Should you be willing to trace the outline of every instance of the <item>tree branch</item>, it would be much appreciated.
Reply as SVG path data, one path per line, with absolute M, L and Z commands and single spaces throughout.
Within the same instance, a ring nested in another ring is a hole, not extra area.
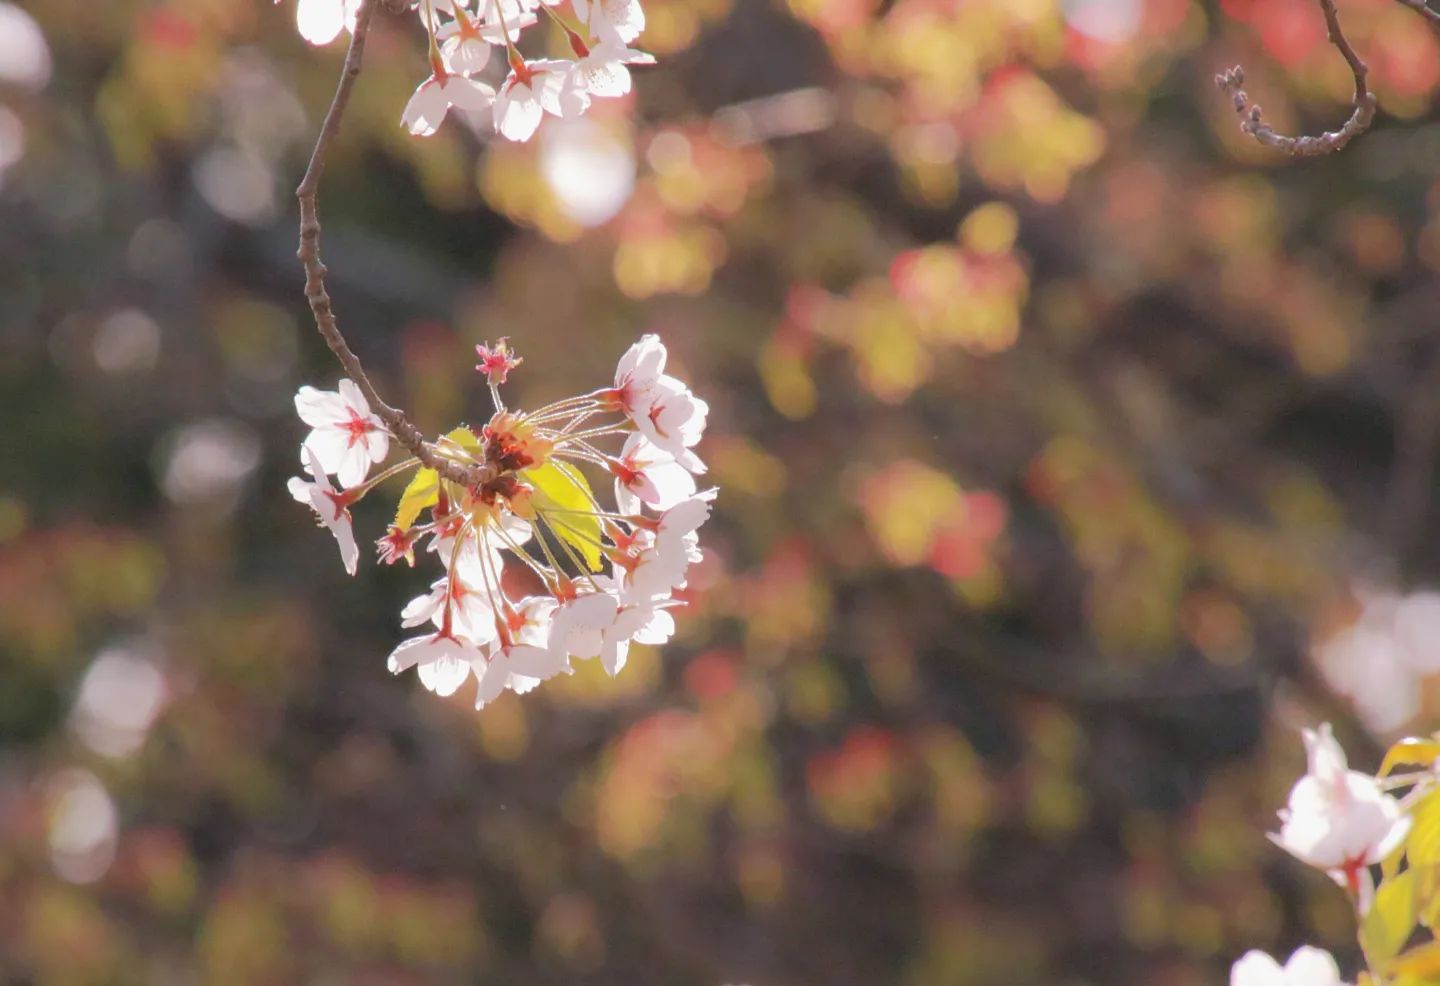
M 1293 157 L 1319 157 L 1339 151 L 1353 139 L 1368 130 L 1373 121 L 1376 108 L 1376 97 L 1368 90 L 1366 79 L 1369 67 L 1359 57 L 1343 33 L 1333 0 L 1318 0 L 1327 26 L 1328 39 L 1337 49 L 1350 67 L 1354 81 L 1354 91 L 1351 115 L 1339 129 L 1314 136 L 1293 137 L 1277 133 L 1264 121 L 1260 106 L 1249 104 L 1247 94 L 1243 91 L 1244 75 L 1242 67 L 1237 66 L 1216 76 L 1217 86 L 1231 95 L 1236 112 L 1242 117 L 1241 129 L 1262 144 Z M 1399 0 L 1408 6 L 1417 7 L 1432 15 L 1420 0 Z
M 321 225 L 318 218 L 318 187 L 329 153 L 362 66 L 364 49 L 373 14 L 372 2 L 364 2 L 359 9 L 335 95 L 324 118 L 309 164 L 296 192 L 299 208 L 299 242 L 297 256 L 305 272 L 305 293 L 318 330 L 348 376 L 357 384 L 374 411 L 385 423 L 398 441 L 426 466 L 437 471 L 445 479 L 472 488 L 494 478 L 497 470 L 488 466 L 466 466 L 440 456 L 403 412 L 381 399 L 358 357 L 351 349 L 340 330 L 325 283 L 326 268 L 320 257 Z
M 1401 4 L 1413 10 L 1428 20 L 1432 28 L 1440 32 L 1440 13 L 1430 8 L 1424 0 L 1396 0 Z

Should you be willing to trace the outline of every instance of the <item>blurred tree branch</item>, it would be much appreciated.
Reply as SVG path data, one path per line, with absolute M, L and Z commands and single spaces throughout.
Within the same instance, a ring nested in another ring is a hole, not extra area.
M 425 465 L 451 481 L 467 487 L 477 486 L 494 476 L 489 466 L 465 466 L 440 456 L 403 411 L 382 400 L 359 360 L 341 333 L 325 283 L 326 269 L 320 257 L 321 225 L 318 218 L 318 188 L 328 155 L 362 67 L 364 51 L 373 13 L 372 4 L 363 3 L 358 12 L 335 95 L 324 118 L 308 167 L 295 193 L 299 207 L 299 246 L 296 253 L 305 272 L 305 293 L 318 330 L 350 378 L 354 380 L 377 415 L 384 421 L 399 442 Z M 390 8 L 393 0 L 382 0 Z
M 1319 157 L 1340 151 L 1353 139 L 1368 130 L 1373 121 L 1376 108 L 1376 98 L 1368 89 L 1366 81 L 1368 66 L 1357 54 L 1343 33 L 1333 0 L 1318 0 L 1326 22 L 1328 39 L 1341 53 L 1351 70 L 1355 85 L 1351 115 L 1338 130 L 1325 132 L 1317 136 L 1290 136 L 1277 133 L 1265 122 L 1259 104 L 1249 104 L 1247 94 L 1243 91 L 1244 71 L 1239 65 L 1216 76 L 1216 84 L 1231 96 L 1236 111 L 1242 118 L 1241 129 L 1262 144 L 1293 157 Z M 1420 0 L 1400 0 L 1408 6 L 1424 8 Z
M 1440 13 L 1428 7 L 1425 0 L 1396 0 L 1401 4 L 1411 9 L 1427 19 L 1433 29 L 1440 31 Z

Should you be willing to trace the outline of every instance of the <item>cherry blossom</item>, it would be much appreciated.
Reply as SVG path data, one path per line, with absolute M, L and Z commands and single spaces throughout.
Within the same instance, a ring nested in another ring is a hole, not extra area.
M 469 75 L 480 72 L 487 66 L 490 57 L 492 44 L 498 43 L 503 44 L 503 36 L 473 19 L 467 13 L 462 5 L 450 8 L 454 19 L 437 28 L 435 35 L 446 68 L 452 73 Z
M 407 640 L 396 647 L 387 660 L 387 668 L 395 675 L 414 667 L 422 683 L 427 689 L 443 696 L 453 694 L 468 679 L 472 666 L 472 659 L 479 654 L 470 643 L 448 630 L 443 629 L 431 635 Z
M 669 352 L 656 334 L 646 334 L 628 349 L 617 364 L 613 388 L 607 396 L 613 406 L 634 420 L 649 409 L 651 392 L 663 375 Z
M 523 358 L 516 357 L 510 349 L 507 337 L 502 337 L 493 349 L 486 344 L 477 344 L 475 348 L 480 361 L 475 367 L 476 371 L 485 375 L 489 384 L 493 386 L 503 385 L 507 382 L 509 372 L 523 363 Z
M 1440 672 L 1440 592 L 1420 591 L 1405 595 L 1362 588 L 1356 592 L 1361 608 L 1358 616 L 1351 624 L 1317 644 L 1313 652 L 1317 666 L 1332 688 L 1350 699 L 1368 726 L 1381 733 L 1393 732 L 1414 718 L 1420 710 L 1421 678 Z
M 350 379 L 341 379 L 337 391 L 322 391 L 302 385 L 294 400 L 300 419 L 313 428 L 302 444 L 314 453 L 326 473 L 335 475 L 342 486 L 353 487 L 363 482 L 372 464 L 382 462 L 389 453 L 390 435 L 382 420 L 374 414 L 359 387 Z
M 638 0 L 571 0 L 572 18 L 564 13 L 563 0 L 424 0 L 414 5 L 429 46 L 430 73 L 416 88 L 401 113 L 401 124 L 415 137 L 436 134 L 452 106 L 476 114 L 494 113 L 488 121 L 498 135 L 512 141 L 529 141 L 546 117 L 571 118 L 584 113 L 594 98 L 615 98 L 631 92 L 631 65 L 654 65 L 655 57 L 632 46 L 645 27 L 645 14 Z M 312 45 L 327 45 L 345 31 L 353 32 L 363 0 L 296 0 L 295 18 L 300 35 Z M 542 11 L 551 31 L 564 32 L 574 58 L 525 59 L 517 47 L 528 30 L 540 23 Z M 497 92 L 477 77 L 488 67 L 495 47 L 504 49 L 509 69 Z
M 520 693 L 531 690 L 539 683 L 568 669 L 568 655 L 552 639 L 552 619 L 558 604 L 551 597 L 529 597 L 507 613 L 498 627 L 499 637 L 476 670 L 479 681 L 475 704 L 477 710 L 494 701 L 507 688 Z
M 490 87 L 463 75 L 453 74 L 437 63 L 431 76 L 420 84 L 412 95 L 402 114 L 402 123 L 413 136 L 430 136 L 437 132 L 451 106 L 474 112 L 488 111 L 496 101 L 496 94 Z
M 578 19 L 587 26 L 592 36 L 622 42 L 634 41 L 644 30 L 646 21 L 644 12 L 639 0 L 572 0 Z
M 545 112 L 559 118 L 584 109 L 573 97 L 561 100 L 571 63 L 562 60 L 544 59 L 527 61 L 516 57 L 511 60 L 511 71 L 495 95 L 494 106 L 494 120 L 496 131 L 511 141 L 524 142 L 534 135 Z
M 1363 902 L 1371 889 L 1368 867 L 1379 863 L 1401 843 L 1412 824 L 1395 798 L 1385 793 L 1374 777 L 1349 769 L 1346 757 L 1327 722 L 1317 731 L 1302 731 L 1308 759 L 1307 773 L 1291 788 L 1287 808 L 1280 812 L 1281 832 L 1270 835 L 1274 842 L 1301 860 L 1327 872 Z
M 353 531 L 352 520 L 348 507 L 355 501 L 350 493 L 338 491 L 331 485 L 317 454 L 309 445 L 304 445 L 303 451 L 308 471 L 312 478 L 311 483 L 297 477 L 289 479 L 288 488 L 294 500 L 312 507 L 321 523 L 333 534 L 338 544 L 345 569 L 352 577 L 357 572 L 358 550 Z
M 1302 946 L 1293 953 L 1283 967 L 1271 956 L 1258 950 L 1251 950 L 1234 963 L 1231 970 L 1230 986 L 1345 986 L 1333 957 L 1326 951 L 1310 946 Z
M 657 445 L 638 425 L 662 400 L 690 394 L 683 382 L 665 375 L 666 349 L 656 336 L 646 336 L 621 359 L 614 386 L 560 399 L 530 412 L 505 408 L 498 389 L 521 360 L 506 340 L 477 347 L 478 370 L 485 375 L 496 409 L 486 424 L 460 426 L 428 445 L 433 452 L 486 478 L 462 486 L 427 469 L 410 478 L 394 519 L 376 543 L 379 563 L 438 566 L 427 591 L 409 601 L 399 614 L 402 628 L 424 630 L 396 646 L 386 664 L 396 674 L 415 668 L 423 688 L 450 696 L 475 677 L 475 706 L 482 709 L 506 691 L 529 693 L 549 678 L 572 671 L 576 661 L 597 660 L 611 676 L 623 670 L 632 643 L 662 645 L 676 632 L 674 591 L 685 587 L 689 567 L 702 558 L 698 531 L 710 516 L 716 490 L 697 491 L 694 476 L 669 449 Z M 364 476 L 374 440 L 386 438 L 352 384 L 346 380 L 334 395 L 303 388 L 295 403 L 318 442 L 330 441 L 345 470 Z M 310 506 L 341 543 L 346 570 L 354 573 L 357 558 L 349 508 L 384 482 L 421 467 L 418 458 L 406 459 L 347 489 L 332 488 L 317 449 L 306 445 L 301 452 L 314 481 L 291 480 L 291 495 Z M 585 472 L 614 483 L 614 504 L 603 505 Z M 699 440 L 699 429 L 687 429 L 684 440 Z M 359 453 L 345 443 L 356 433 Z
M 637 513 L 642 502 L 656 509 L 666 510 L 693 496 L 696 491 L 696 483 L 691 472 L 679 464 L 672 455 L 658 448 L 643 435 L 635 433 L 627 439 L 619 457 L 610 461 L 610 468 L 615 477 L 616 501 L 622 512 Z
M 618 98 L 631 92 L 632 80 L 628 65 L 651 65 L 656 62 L 652 55 L 626 46 L 617 40 L 603 40 L 591 48 L 576 36 L 572 36 L 572 46 L 580 57 L 573 64 L 565 81 L 566 92 L 571 94 L 572 105 L 576 105 L 582 111 L 589 106 L 591 98 Z

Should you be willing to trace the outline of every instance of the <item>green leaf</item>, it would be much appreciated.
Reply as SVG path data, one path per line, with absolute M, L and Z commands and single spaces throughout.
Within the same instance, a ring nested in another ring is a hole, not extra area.
M 594 514 L 593 497 L 590 486 L 579 470 L 565 463 L 552 460 L 542 465 L 522 471 L 519 477 L 534 488 L 533 504 L 553 531 L 578 552 L 592 571 L 601 571 L 600 541 L 602 529 L 600 518 Z
M 1406 841 L 1408 859 L 1412 867 L 1440 865 L 1440 791 L 1434 791 L 1424 797 L 1412 810 L 1412 826 Z
M 1440 741 L 1429 739 L 1407 738 L 1395 743 L 1387 752 L 1377 773 L 1377 777 L 1385 777 L 1399 765 L 1415 765 L 1428 767 L 1440 758 Z
M 435 470 L 421 467 L 414 475 L 404 491 L 397 506 L 394 524 L 402 529 L 410 527 L 422 511 L 438 502 L 439 478 Z M 480 449 L 480 442 L 468 427 L 461 426 L 454 429 L 441 439 L 459 446 L 467 451 L 476 452 Z
M 1414 870 L 1407 871 L 1382 882 L 1376 890 L 1373 904 L 1361 923 L 1359 934 L 1361 945 L 1371 967 L 1384 967 L 1400 952 L 1415 928 Z
M 439 479 L 436 471 L 422 466 L 414 475 L 404 491 L 398 504 L 394 521 L 394 525 L 404 530 L 413 524 L 422 510 L 438 503 Z

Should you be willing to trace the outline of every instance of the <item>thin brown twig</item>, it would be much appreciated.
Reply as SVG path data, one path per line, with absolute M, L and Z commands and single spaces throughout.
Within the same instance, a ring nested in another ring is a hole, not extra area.
M 1338 130 L 1325 132 L 1317 136 L 1289 136 L 1277 133 L 1265 122 L 1259 104 L 1249 104 L 1247 94 L 1243 91 L 1244 69 L 1238 65 L 1216 76 L 1216 85 L 1231 95 L 1235 110 L 1242 118 L 1241 129 L 1262 144 L 1294 157 L 1318 157 L 1339 151 L 1356 137 L 1368 130 L 1373 121 L 1376 109 L 1376 100 L 1366 84 L 1368 67 L 1355 51 L 1343 33 L 1333 0 L 1318 0 L 1326 23 L 1328 39 L 1342 55 L 1350 68 L 1354 81 L 1354 91 L 1351 115 Z M 1408 6 L 1423 5 L 1419 0 L 1399 0 Z
M 1440 13 L 1429 7 L 1424 0 L 1396 0 L 1401 4 L 1413 10 L 1428 20 L 1432 28 L 1440 31 Z
M 355 382 L 371 406 L 402 446 L 427 466 L 449 480 L 471 488 L 494 478 L 495 470 L 488 466 L 466 466 L 441 457 L 403 411 L 383 401 L 368 376 L 358 356 L 352 351 L 339 328 L 325 282 L 327 270 L 320 257 L 321 225 L 318 218 L 318 188 L 330 148 L 339 130 L 340 123 L 361 70 L 365 45 L 372 18 L 372 3 L 365 2 L 358 11 L 337 89 L 324 119 L 306 171 L 296 191 L 299 208 L 299 242 L 297 256 L 305 272 L 305 293 L 319 332 L 349 377 Z

